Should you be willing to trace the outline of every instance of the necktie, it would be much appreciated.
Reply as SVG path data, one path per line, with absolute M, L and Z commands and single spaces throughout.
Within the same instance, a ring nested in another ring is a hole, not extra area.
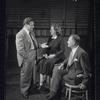
M 68 62 L 68 66 L 72 65 L 71 64 L 71 62 L 73 58 L 73 52 L 71 51 Z
M 31 33 L 29 33 L 30 36 L 34 46 L 34 49 L 37 49 L 37 46 L 35 41 L 32 37 Z

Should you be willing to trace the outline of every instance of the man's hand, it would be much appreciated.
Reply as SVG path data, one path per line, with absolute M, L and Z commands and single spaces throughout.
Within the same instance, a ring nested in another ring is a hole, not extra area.
M 43 54 L 43 57 L 48 58 L 48 55 L 47 54 Z
M 82 82 L 80 85 L 79 83 L 79 88 L 82 89 L 84 89 L 86 87 Z
M 63 69 L 64 65 L 63 67 L 64 64 L 62 62 L 61 65 L 57 68 L 60 69 L 58 70 Z
M 50 58 L 54 58 L 55 56 L 55 54 L 51 54 L 47 57 Z
M 78 74 L 77 77 L 80 78 L 85 76 L 82 74 Z

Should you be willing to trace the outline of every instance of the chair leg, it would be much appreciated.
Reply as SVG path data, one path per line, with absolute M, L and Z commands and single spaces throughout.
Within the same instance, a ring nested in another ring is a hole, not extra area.
M 48 76 L 48 83 L 50 89 L 50 84 L 51 80 L 50 76 Z
M 34 82 L 33 82 L 35 85 L 36 81 L 36 65 L 34 63 L 34 69 L 33 67 L 34 73 L 33 75 L 35 76 L 33 76 L 34 80 L 33 78 Z
M 66 87 L 66 92 L 65 96 L 67 97 L 68 93 L 68 89 Z
M 82 100 L 86 100 L 86 94 L 82 94 Z
M 71 87 L 69 90 L 68 100 L 71 100 Z
M 88 100 L 88 90 L 86 90 L 86 100 Z

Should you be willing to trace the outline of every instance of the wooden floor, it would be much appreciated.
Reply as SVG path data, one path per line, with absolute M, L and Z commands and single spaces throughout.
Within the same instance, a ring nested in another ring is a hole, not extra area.
M 3 100 L 25 100 L 20 94 L 19 77 L 20 77 L 19 74 L 20 76 L 19 72 L 20 74 L 20 69 L 17 65 L 16 63 L 11 63 L 11 62 L 7 64 L 6 69 L 6 76 L 5 74 L 6 78 L 5 76 L 6 81 L 5 94 L 5 99 Z M 45 93 L 41 93 L 40 91 L 35 88 L 31 88 L 30 96 L 28 100 L 49 100 L 46 98 L 46 94 Z M 64 95 L 61 95 L 60 99 L 59 96 L 55 99 L 57 100 L 67 100 Z M 71 99 L 74 100 L 81 100 L 77 98 L 73 98 L 75 99 Z M 88 98 L 90 99 L 88 100 L 94 100 L 92 99 Z
M 20 69 L 17 65 L 16 63 L 8 63 L 6 67 L 6 79 L 5 77 L 6 81 L 5 94 L 5 100 L 24 100 L 24 99 L 20 94 L 19 81 L 20 75 L 19 77 L 20 73 L 19 75 L 20 71 Z M 33 87 L 32 86 L 30 93 L 29 99 L 27 100 L 47 100 L 46 95 L 46 93 L 42 93 L 37 89 Z M 62 100 L 64 99 L 60 99 L 58 100 Z

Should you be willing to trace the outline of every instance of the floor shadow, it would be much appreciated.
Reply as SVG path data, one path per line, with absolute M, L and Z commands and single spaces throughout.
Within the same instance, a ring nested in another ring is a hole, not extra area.
M 36 88 L 32 87 L 29 92 L 29 95 L 41 94 L 41 92 Z

